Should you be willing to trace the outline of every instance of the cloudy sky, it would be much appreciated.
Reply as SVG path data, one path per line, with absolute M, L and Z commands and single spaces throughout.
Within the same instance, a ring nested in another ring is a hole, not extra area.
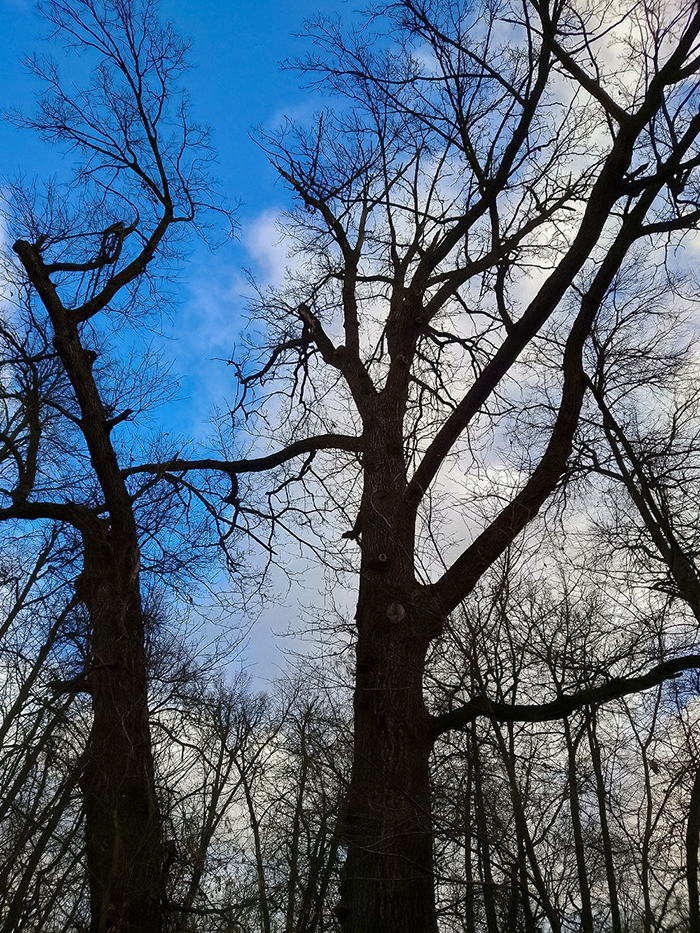
M 281 61 L 302 54 L 309 44 L 293 35 L 302 31 L 304 20 L 317 14 L 350 19 L 360 0 L 294 0 L 293 4 L 270 0 L 217 0 L 207 3 L 190 0 L 161 0 L 161 18 L 171 20 L 182 35 L 190 39 L 192 68 L 183 81 L 191 97 L 193 118 L 210 126 L 219 161 L 215 171 L 231 204 L 238 203 L 239 239 L 213 254 L 203 248 L 196 249 L 182 275 L 178 315 L 167 341 L 191 403 L 180 407 L 181 428 L 195 434 L 208 417 L 208 402 L 221 390 L 220 381 L 228 377 L 219 365 L 202 366 L 202 360 L 230 355 L 236 323 L 240 318 L 247 286 L 243 269 L 251 268 L 261 282 L 279 280 L 283 273 L 287 255 L 276 228 L 276 217 L 288 202 L 287 193 L 249 133 L 256 126 L 272 128 L 280 124 L 286 115 L 307 123 L 323 104 L 319 97 L 301 88 L 299 76 L 281 67 Z M 40 84 L 26 75 L 21 56 L 35 52 L 52 54 L 61 65 L 63 49 L 42 39 L 45 30 L 33 0 L 0 0 L 0 108 L 16 107 L 30 113 Z M 0 178 L 21 174 L 27 179 L 45 179 L 54 171 L 61 171 L 62 154 L 5 122 L 0 122 Z
M 230 369 L 212 360 L 230 355 L 245 302 L 246 283 L 243 268 L 251 268 L 261 282 L 279 281 L 284 272 L 287 248 L 280 242 L 275 220 L 288 201 L 287 193 L 249 135 L 253 126 L 277 127 L 286 115 L 306 123 L 324 102 L 300 88 L 298 76 L 279 67 L 282 60 L 302 54 L 308 45 L 292 36 L 302 30 L 304 19 L 318 13 L 350 19 L 360 0 L 295 0 L 290 4 L 271 0 L 161 0 L 161 18 L 171 20 L 182 35 L 192 40 L 191 60 L 195 68 L 185 76 L 184 84 L 191 95 L 193 118 L 210 126 L 220 163 L 215 170 L 231 204 L 239 202 L 239 240 L 212 253 L 200 246 L 183 270 L 174 321 L 166 327 L 165 346 L 180 380 L 182 401 L 162 412 L 163 418 L 177 421 L 178 432 L 190 436 L 205 435 L 212 404 L 225 405 L 227 391 L 231 396 Z M 60 64 L 63 51 L 41 39 L 44 28 L 31 0 L 0 0 L 0 108 L 15 107 L 31 113 L 39 85 L 27 76 L 21 57 L 35 52 L 52 54 Z M 63 166 L 61 153 L 3 121 L 0 125 L 0 179 L 22 174 L 26 180 L 44 180 Z M 284 630 L 297 613 L 299 603 L 313 601 L 308 593 L 301 592 L 288 603 L 289 615 L 277 608 L 258 626 L 249 654 L 258 675 L 273 675 L 276 662 L 265 634 L 271 627 Z

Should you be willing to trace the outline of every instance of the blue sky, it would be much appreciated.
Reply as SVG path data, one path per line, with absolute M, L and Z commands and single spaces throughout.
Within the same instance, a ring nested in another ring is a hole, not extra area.
M 302 28 L 303 19 L 318 12 L 350 18 L 361 0 L 297 0 L 291 4 L 271 0 L 241 0 L 209 2 L 161 1 L 161 17 L 172 21 L 181 34 L 192 39 L 191 62 L 196 66 L 183 81 L 191 96 L 193 118 L 211 126 L 219 161 L 216 172 L 231 203 L 241 201 L 239 240 L 212 253 L 199 246 L 183 270 L 173 325 L 166 325 L 164 347 L 179 378 L 183 399 L 155 415 L 182 435 L 203 437 L 207 433 L 209 414 L 214 403 L 224 407 L 232 393 L 230 369 L 212 359 L 229 356 L 242 318 L 247 286 L 242 268 L 250 267 L 263 283 L 282 279 L 287 253 L 274 223 L 280 211 L 289 203 L 288 194 L 248 133 L 256 124 L 274 128 L 287 114 L 305 123 L 324 104 L 318 97 L 300 89 L 297 75 L 279 68 L 281 59 L 303 53 L 307 45 L 291 36 Z M 0 0 L 0 108 L 15 107 L 31 112 L 39 85 L 27 77 L 20 56 L 45 49 L 60 60 L 61 49 L 41 44 L 42 25 L 30 0 Z M 5 122 L 0 122 L 0 178 L 15 175 L 20 169 L 25 178 L 45 179 L 62 167 L 60 152 L 39 142 L 31 133 L 18 131 Z M 248 655 L 258 676 L 273 675 L 277 661 L 267 634 L 271 628 L 284 630 L 298 613 L 297 600 L 315 601 L 308 589 L 292 596 L 288 612 L 271 609 L 256 627 Z M 310 583 L 313 590 L 321 581 L 314 578 Z
M 191 96 L 193 118 L 210 126 L 219 163 L 214 169 L 231 204 L 240 202 L 238 240 L 213 254 L 201 247 L 195 250 L 181 277 L 179 308 L 174 326 L 167 330 L 167 346 L 189 401 L 178 407 L 177 419 L 183 432 L 194 434 L 202 432 L 212 403 L 221 404 L 230 372 L 207 361 L 229 355 L 244 305 L 246 286 L 243 268 L 251 268 L 261 282 L 281 279 L 286 259 L 286 248 L 280 242 L 274 219 L 288 202 L 287 193 L 249 133 L 254 126 L 276 127 L 288 115 L 306 123 L 323 104 L 319 97 L 301 88 L 298 75 L 280 68 L 280 61 L 303 53 L 309 44 L 292 36 L 303 28 L 303 20 L 318 13 L 350 19 L 360 0 L 296 0 L 292 4 L 270 0 L 242 0 L 207 2 L 161 0 L 161 18 L 171 20 L 181 34 L 192 41 L 190 59 L 195 67 L 185 75 L 184 84 Z M 3 27 L 0 37 L 0 107 L 14 106 L 31 112 L 39 84 L 26 76 L 21 55 L 44 49 L 61 61 L 61 48 L 41 41 L 43 25 L 31 0 L 0 0 Z M 15 175 L 20 169 L 25 177 L 44 179 L 61 168 L 61 153 L 35 139 L 32 134 L 0 121 L 0 178 Z
M 191 61 L 196 67 L 186 75 L 185 83 L 192 97 L 194 117 L 211 126 L 220 157 L 219 176 L 233 199 L 244 199 L 243 218 L 281 201 L 280 192 L 274 187 L 274 175 L 247 133 L 258 124 L 273 126 L 288 114 L 302 117 L 314 111 L 313 97 L 300 89 L 297 76 L 278 67 L 282 59 L 303 52 L 306 44 L 291 35 L 301 30 L 304 19 L 316 14 L 350 16 L 357 5 L 345 0 L 296 0 L 292 3 L 281 3 L 274 0 L 233 0 L 229 2 L 186 2 L 182 0 L 161 0 L 161 18 L 171 20 L 183 36 L 192 40 Z M 60 57 L 60 51 L 39 42 L 43 27 L 31 0 L 0 0 L 2 30 L 0 34 L 0 98 L 3 108 L 12 105 L 30 108 L 37 85 L 27 80 L 20 59 L 23 54 L 44 48 Z M 26 170 L 40 171 L 46 167 L 46 156 L 37 155 L 29 137 L 4 124 L 0 128 L 3 175 L 21 166 Z

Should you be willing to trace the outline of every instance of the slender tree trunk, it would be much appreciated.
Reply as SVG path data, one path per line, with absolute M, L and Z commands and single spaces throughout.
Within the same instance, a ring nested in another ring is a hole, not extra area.
M 491 835 L 487 819 L 484 795 L 483 776 L 481 765 L 480 748 L 478 741 L 476 720 L 471 727 L 473 757 L 472 764 L 474 776 L 476 821 L 478 832 L 478 847 L 487 933 L 498 933 L 498 925 L 495 895 L 496 888 L 493 875 L 490 839 Z
M 511 867 L 509 881 L 508 901 L 507 910 L 507 919 L 503 928 L 503 933 L 520 933 L 519 918 L 520 895 L 519 886 L 519 869 L 517 861 L 514 861 Z
M 473 729 L 467 739 L 468 754 L 472 760 L 467 763 L 466 786 L 464 796 L 464 864 L 465 884 L 464 907 L 464 927 L 465 933 L 476 933 L 476 912 L 473 863 L 473 850 L 475 838 L 474 829 L 475 816 L 473 803 L 474 789 L 474 775 L 473 758 L 476 747 L 476 740 Z
M 689 920 L 688 933 L 700 933 L 700 899 L 698 889 L 698 877 L 699 871 L 698 850 L 700 843 L 700 767 L 695 774 L 689 807 L 686 836 L 686 874 L 688 890 Z
M 589 885 L 582 828 L 578 781 L 576 755 L 577 748 L 582 735 L 580 732 L 576 739 L 572 736 L 568 718 L 564 718 L 564 728 L 567 748 L 568 762 L 568 786 L 570 809 L 579 885 L 581 900 L 581 933 L 593 933 L 594 928 L 591 895 Z
M 591 759 L 595 775 L 598 806 L 606 870 L 606 876 L 610 901 L 611 921 L 611 933 L 622 933 L 622 927 L 613 854 L 613 846 L 609 828 L 607 810 L 607 802 L 608 796 L 602 767 L 601 750 L 597 735 L 595 711 L 591 711 L 587 726 Z M 694 932 L 700 933 L 700 930 Z
M 509 727 L 510 748 L 506 746 L 501 730 L 497 722 L 491 721 L 509 781 L 511 801 L 513 809 L 518 844 L 522 846 L 528 860 L 533 883 L 539 897 L 540 903 L 553 933 L 562 933 L 561 921 L 556 909 L 550 898 L 539 864 L 527 821 L 524 804 L 520 790 L 515 767 L 515 756 L 513 746 L 513 735 L 512 726 Z
M 253 834 L 259 904 L 261 933 L 271 933 L 271 923 L 265 865 L 260 827 L 260 821 L 255 808 L 249 776 L 246 772 L 244 763 L 241 772 L 242 783 L 248 811 L 250 827 Z
M 536 924 L 530 901 L 529 885 L 527 867 L 527 859 L 524 846 L 521 840 L 518 840 L 518 858 L 519 876 L 521 895 L 521 901 L 523 912 L 525 933 L 538 933 L 540 927 Z
M 300 771 L 291 830 L 289 834 L 289 876 L 287 892 L 287 900 L 285 929 L 290 931 L 294 928 L 295 918 L 297 914 L 297 890 L 303 903 L 307 899 L 310 893 L 302 883 L 299 870 L 300 852 L 300 835 L 302 831 L 302 816 L 310 761 L 306 745 L 306 733 L 308 726 L 309 713 L 302 718 L 300 734 Z M 307 883 L 311 884 L 312 880 L 309 876 Z
M 653 825 L 653 801 L 647 753 L 649 738 L 641 744 L 642 759 L 644 771 L 645 802 L 644 825 L 644 831 L 641 843 L 641 876 L 644 910 L 643 929 L 644 933 L 651 933 L 654 919 L 654 908 L 651 890 L 653 875 L 653 869 L 651 857 L 651 841 Z

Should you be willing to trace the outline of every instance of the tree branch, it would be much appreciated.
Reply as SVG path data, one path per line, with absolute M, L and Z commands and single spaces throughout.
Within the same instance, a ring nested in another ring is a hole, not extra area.
M 539 704 L 509 704 L 492 701 L 486 696 L 475 697 L 461 707 L 432 718 L 432 727 L 436 736 L 454 729 L 460 729 L 482 716 L 504 723 L 528 722 L 532 723 L 559 720 L 587 706 L 593 706 L 626 696 L 648 690 L 678 676 L 684 671 L 700 669 L 700 654 L 692 654 L 660 663 L 644 674 L 636 677 L 612 678 L 601 686 L 578 691 L 572 694 L 563 694 L 555 700 Z
M 0 509 L 0 522 L 8 520 L 50 520 L 69 524 L 81 531 L 94 524 L 96 517 L 96 511 L 92 509 L 74 502 L 57 503 L 53 502 L 23 502 Z
M 630 115 L 612 99 L 596 80 L 585 72 L 583 68 L 574 60 L 572 56 L 553 39 L 547 36 L 545 40 L 562 66 L 605 110 L 607 114 L 611 117 L 621 126 L 630 120 Z
M 298 441 L 272 454 L 258 458 L 234 460 L 220 460 L 209 458 L 194 460 L 175 459 L 161 463 L 147 463 L 127 468 L 122 471 L 122 476 L 126 477 L 142 473 L 158 474 L 167 471 L 174 473 L 184 473 L 196 470 L 206 470 L 223 472 L 229 476 L 233 474 L 263 472 L 283 464 L 299 456 L 324 450 L 337 450 L 360 453 L 363 449 L 363 439 L 357 436 L 326 434 Z

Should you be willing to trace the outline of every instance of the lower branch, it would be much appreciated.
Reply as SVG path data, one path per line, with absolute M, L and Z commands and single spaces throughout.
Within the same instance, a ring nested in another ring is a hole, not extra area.
M 451 730 L 462 728 L 480 716 L 484 716 L 499 722 L 543 722 L 561 719 L 586 706 L 593 706 L 629 695 L 639 693 L 657 686 L 687 670 L 700 669 L 700 654 L 692 654 L 660 663 L 645 674 L 636 677 L 612 678 L 600 686 L 563 695 L 552 701 L 539 704 L 509 704 L 491 701 L 487 696 L 475 697 L 462 706 L 432 718 L 433 731 L 436 736 Z
M 176 458 L 160 463 L 148 463 L 130 467 L 122 470 L 122 477 L 127 477 L 141 473 L 149 473 L 161 476 L 165 470 L 175 473 L 184 473 L 195 470 L 222 471 L 230 476 L 241 473 L 256 472 L 263 472 L 283 464 L 299 456 L 326 450 L 336 450 L 359 453 L 363 451 L 363 438 L 349 435 L 324 434 L 296 441 L 272 454 L 256 458 L 233 460 L 221 460 L 209 458 L 190 460 Z

